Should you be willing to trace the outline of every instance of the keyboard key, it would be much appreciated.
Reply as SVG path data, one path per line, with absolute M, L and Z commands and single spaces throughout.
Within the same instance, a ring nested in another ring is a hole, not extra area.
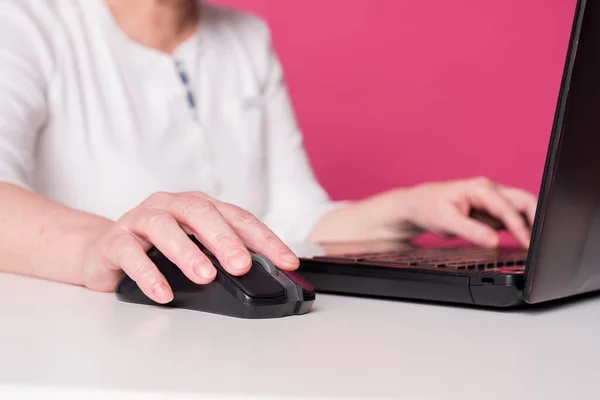
M 323 261 L 386 265 L 404 267 L 415 267 L 442 268 L 460 270 L 490 270 L 512 272 L 523 272 L 527 254 L 527 252 L 519 249 L 502 249 L 498 250 L 473 248 L 448 248 L 426 249 L 415 248 L 383 253 L 367 253 L 347 254 L 328 257 L 326 256 L 316 257 L 315 259 Z

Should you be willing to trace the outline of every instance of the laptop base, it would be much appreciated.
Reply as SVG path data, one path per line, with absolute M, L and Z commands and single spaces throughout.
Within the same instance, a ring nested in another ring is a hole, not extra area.
M 316 292 L 338 294 L 363 296 L 402 300 L 417 300 L 431 302 L 453 303 L 476 306 L 500 308 L 516 307 L 524 304 L 523 296 L 524 274 L 506 274 L 492 276 L 474 273 L 469 275 L 452 274 L 414 268 L 389 268 L 316 262 L 308 259 L 302 259 L 298 272 L 315 287 Z

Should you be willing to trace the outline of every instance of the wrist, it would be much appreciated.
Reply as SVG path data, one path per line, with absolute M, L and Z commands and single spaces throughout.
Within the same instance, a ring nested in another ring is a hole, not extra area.
M 367 220 L 371 225 L 371 230 L 378 233 L 377 235 L 386 239 L 401 240 L 410 239 L 421 232 L 414 223 L 414 217 L 418 204 L 416 204 L 414 192 L 415 188 L 400 188 L 381 193 L 364 200 L 361 206 L 365 211 L 361 212 L 367 214 Z
M 97 263 L 93 256 L 93 249 L 101 238 L 112 226 L 114 222 L 102 219 L 98 220 L 76 228 L 72 232 L 74 239 L 79 243 L 75 243 L 78 250 L 76 256 L 76 268 L 78 280 L 77 284 L 91 289 L 96 279 L 97 271 L 94 271 L 95 267 L 93 264 Z

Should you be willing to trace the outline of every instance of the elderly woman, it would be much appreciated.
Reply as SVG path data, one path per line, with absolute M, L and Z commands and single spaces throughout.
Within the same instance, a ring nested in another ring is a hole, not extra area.
M 5 0 L 0 3 L 0 270 L 81 285 L 97 291 L 112 291 L 122 274 L 129 274 L 149 297 L 162 304 L 174 298 L 168 283 L 145 253 L 155 245 L 194 282 L 205 285 L 215 277 L 216 270 L 187 234 L 195 234 L 231 274 L 247 273 L 251 263 L 249 250 L 266 254 L 280 269 L 297 269 L 299 261 L 285 243 L 304 241 L 406 240 L 425 231 L 464 238 L 482 246 L 496 246 L 499 237 L 492 227 L 470 217 L 473 208 L 495 215 L 525 248 L 531 232 L 521 214 L 534 218 L 536 199 L 532 194 L 481 178 L 400 188 L 358 201 L 332 202 L 312 174 L 285 85 L 281 67 L 271 45 L 269 31 L 262 20 L 249 14 L 195 0 Z

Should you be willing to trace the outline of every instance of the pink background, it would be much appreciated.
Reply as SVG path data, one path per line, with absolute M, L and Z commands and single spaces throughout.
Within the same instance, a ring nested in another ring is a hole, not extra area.
M 410 185 L 429 180 L 441 180 L 484 175 L 507 184 L 524 187 L 537 193 L 539 187 L 576 0 L 218 0 L 262 15 L 271 26 L 276 49 L 282 61 L 309 155 L 318 177 L 334 199 L 357 198 L 399 185 Z

